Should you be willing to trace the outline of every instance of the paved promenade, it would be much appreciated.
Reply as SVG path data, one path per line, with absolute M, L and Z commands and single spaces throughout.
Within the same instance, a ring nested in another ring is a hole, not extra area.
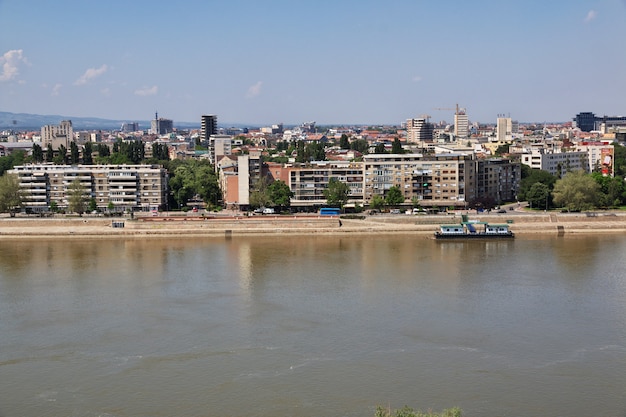
M 431 237 L 440 224 L 452 224 L 461 222 L 461 212 L 458 213 L 421 216 L 407 215 L 367 215 L 362 219 L 355 219 L 313 215 L 281 216 L 236 216 L 220 215 L 160 216 L 156 217 L 139 215 L 132 218 L 114 218 L 90 216 L 41 218 L 35 217 L 0 217 L 0 239 L 27 238 L 116 238 L 187 236 L 239 236 L 265 234 L 281 235 L 288 234 L 332 234 L 336 235 L 355 234 L 408 233 Z M 470 219 L 484 221 L 495 224 L 509 223 L 512 231 L 519 235 L 546 234 L 550 235 L 626 233 L 626 213 L 618 212 L 574 213 L 540 213 L 512 212 L 500 214 L 469 214 Z

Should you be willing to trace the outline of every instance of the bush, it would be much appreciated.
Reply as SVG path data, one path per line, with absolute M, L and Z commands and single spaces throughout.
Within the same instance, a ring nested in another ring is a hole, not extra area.
M 359 220 L 363 220 L 367 217 L 366 216 L 353 214 L 349 214 L 347 215 L 343 215 L 339 217 L 342 219 L 350 219 Z

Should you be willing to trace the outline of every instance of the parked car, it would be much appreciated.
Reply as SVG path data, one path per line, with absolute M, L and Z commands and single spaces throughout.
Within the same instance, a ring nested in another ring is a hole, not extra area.
M 262 212 L 264 214 L 275 214 L 275 212 L 274 208 L 264 208 Z

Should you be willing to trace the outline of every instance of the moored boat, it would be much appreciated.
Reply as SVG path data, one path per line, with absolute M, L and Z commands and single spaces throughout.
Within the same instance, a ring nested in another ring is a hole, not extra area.
M 514 234 L 510 229 L 508 224 L 490 224 L 486 222 L 474 221 L 468 220 L 466 215 L 463 215 L 461 224 L 454 224 L 440 225 L 439 230 L 435 232 L 435 239 L 483 239 L 487 238 L 492 239 L 507 239 L 514 238 Z

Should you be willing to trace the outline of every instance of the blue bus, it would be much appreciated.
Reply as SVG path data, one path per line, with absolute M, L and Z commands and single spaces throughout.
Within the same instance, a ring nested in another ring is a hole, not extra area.
M 321 215 L 336 216 L 340 215 L 340 209 L 338 208 L 321 208 L 319 214 Z

